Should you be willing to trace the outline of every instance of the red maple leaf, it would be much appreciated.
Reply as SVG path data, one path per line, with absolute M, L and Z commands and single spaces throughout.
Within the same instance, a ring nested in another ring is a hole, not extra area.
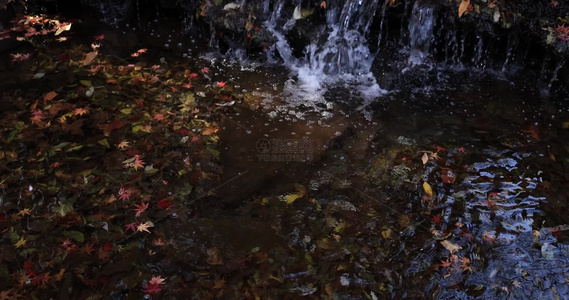
M 441 262 L 440 266 L 443 267 L 447 267 L 451 266 L 452 262 L 448 259 L 444 261 L 442 259 Z
M 160 292 L 162 289 L 160 285 L 156 284 L 148 284 L 144 292 L 145 293 L 149 294 L 156 293 Z
M 130 223 L 126 225 L 125 226 L 126 230 L 124 231 L 133 230 L 131 231 L 135 232 L 138 225 L 138 222 L 132 222 L 134 223 Z
M 104 34 L 99 35 L 95 36 L 95 40 L 98 40 L 99 41 L 104 39 L 105 38 Z
M 119 191 L 119 199 L 125 201 L 125 200 L 129 200 L 132 195 L 132 190 L 130 189 L 126 189 L 123 187 L 121 187 Z
M 41 283 L 43 285 L 47 284 L 49 281 L 51 277 L 48 271 L 35 277 L 31 282 L 32 285 L 37 285 Z
M 85 251 L 87 254 L 91 254 L 94 250 L 93 246 L 95 245 L 92 243 L 88 243 L 90 244 L 85 245 Z
M 440 216 L 436 215 L 432 216 L 431 218 L 433 222 L 433 223 L 438 224 L 442 221 L 441 220 Z
M 447 152 L 446 148 L 439 146 L 435 146 L 436 152 Z
M 169 198 L 165 198 L 161 200 L 156 205 L 162 209 L 164 209 L 169 208 L 172 204 L 171 200 Z
M 137 212 L 136 213 L 135 217 L 139 217 L 141 213 L 145 211 L 148 207 L 148 203 L 140 203 L 142 204 L 138 205 L 135 204 L 136 209 L 133 210 Z
M 103 248 L 102 246 L 103 251 L 109 251 L 113 249 L 113 244 L 109 242 L 106 242 L 103 246 Z

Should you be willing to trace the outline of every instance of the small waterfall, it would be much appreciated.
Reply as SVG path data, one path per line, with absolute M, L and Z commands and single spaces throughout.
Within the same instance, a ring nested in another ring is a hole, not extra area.
M 409 22 L 409 42 L 410 54 L 408 62 L 410 66 L 425 64 L 425 58 L 429 55 L 432 44 L 434 40 L 434 27 L 436 20 L 434 8 L 430 6 L 424 6 L 416 2 L 414 5 Z
M 381 48 L 381 43 L 383 39 L 383 35 L 384 23 L 385 21 L 387 8 L 389 1 L 385 1 L 382 7 L 381 15 L 381 19 L 380 23 L 378 39 L 377 44 L 377 52 L 379 52 Z
M 285 6 L 286 2 L 285 0 L 279 0 L 276 4 L 270 18 L 265 23 L 267 30 L 271 32 L 276 40 L 276 41 L 267 52 L 267 61 L 270 63 L 274 63 L 277 61 L 276 54 L 277 51 L 283 61 L 284 65 L 290 68 L 296 65 L 297 61 L 291 52 L 293 52 L 285 36 L 288 31 L 294 26 L 295 22 L 294 18 L 290 18 L 286 19 L 284 26 L 281 18 L 282 12 Z M 268 3 L 265 4 L 268 10 Z
M 275 62 L 278 54 L 283 64 L 295 74 L 298 78 L 297 86 L 291 84 L 287 85 L 296 93 L 303 92 L 317 98 L 322 98 L 326 85 L 340 80 L 346 83 L 353 82 L 358 83 L 359 87 L 366 86 L 375 91 L 380 91 L 379 87 L 373 78 L 370 71 L 374 56 L 369 50 L 367 36 L 380 0 L 367 0 L 327 1 L 325 17 L 327 23 L 320 28 L 316 28 L 311 43 L 304 48 L 305 57 L 299 59 L 293 55 L 293 51 L 286 37 L 288 32 L 293 29 L 297 21 L 291 16 L 285 13 L 286 0 L 279 0 L 275 5 L 270 17 L 265 23 L 268 31 L 272 33 L 275 41 L 267 52 L 267 58 L 269 62 Z M 372 96 L 376 94 L 367 91 L 360 94 Z M 301 6 L 301 1 L 297 1 L 297 7 Z
M 502 72 L 506 72 L 508 67 L 512 62 L 515 58 L 515 57 L 519 42 L 518 38 L 518 34 L 513 32 L 509 34 L 508 39 L 506 54 L 506 58 L 502 67 Z

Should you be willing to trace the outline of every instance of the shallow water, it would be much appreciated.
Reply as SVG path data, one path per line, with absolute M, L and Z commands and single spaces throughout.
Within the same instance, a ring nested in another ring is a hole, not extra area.
M 154 37 L 140 37 L 138 47 L 156 51 L 146 59 L 150 66 L 163 57 L 174 66 L 176 61 L 189 60 L 190 68 L 209 67 L 208 79 L 194 87 L 196 93 L 217 82 L 224 81 L 232 87 L 230 100 L 212 99 L 219 121 L 219 163 L 222 174 L 205 195 L 195 193 L 183 216 L 160 224 L 161 233 L 170 246 L 165 254 L 156 256 L 140 251 L 149 271 L 178 279 L 169 292 L 168 296 L 186 299 L 190 290 L 195 299 L 239 298 L 326 299 L 435 298 L 440 299 L 564 298 L 569 296 L 566 273 L 569 267 L 566 231 L 569 220 L 564 211 L 567 204 L 569 112 L 561 99 L 543 98 L 533 80 L 516 75 L 429 66 L 428 71 L 435 76 L 426 84 L 416 84 L 417 80 L 406 81 L 393 90 L 375 89 L 368 95 L 351 81 L 336 81 L 335 86 L 326 86 L 319 79 L 316 91 L 302 88 L 317 86 L 280 67 L 246 67 L 211 55 L 193 56 L 176 43 L 176 47 L 158 47 Z M 420 78 L 423 66 L 412 66 L 408 72 Z M 119 279 L 113 278 L 117 291 Z

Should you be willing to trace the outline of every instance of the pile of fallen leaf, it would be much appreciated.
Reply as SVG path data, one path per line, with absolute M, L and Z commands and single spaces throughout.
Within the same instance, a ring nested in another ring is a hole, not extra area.
M 188 216 L 188 204 L 206 196 L 207 185 L 215 183 L 219 176 L 215 111 L 224 107 L 211 103 L 231 89 L 222 82 L 211 84 L 207 67 L 192 73 L 187 65 L 148 64 L 139 58 L 147 51 L 141 48 L 128 58 L 104 56 L 104 35 L 96 36 L 90 46 L 69 44 L 72 24 L 40 16 L 26 16 L 13 22 L 13 27 L 2 32 L 0 38 L 14 38 L 28 46 L 32 44 L 34 51 L 10 53 L 16 70 L 26 70 L 31 74 L 21 83 L 2 85 L 2 101 L 11 101 L 10 109 L 0 112 L 0 286 L 0 299 L 45 298 L 56 295 L 79 299 L 108 298 L 108 294 L 127 293 L 158 293 L 171 282 L 163 275 L 152 271 L 145 265 L 149 259 L 164 256 L 169 243 L 159 229 L 163 222 L 185 220 Z M 194 84 L 203 87 L 201 92 L 194 94 Z

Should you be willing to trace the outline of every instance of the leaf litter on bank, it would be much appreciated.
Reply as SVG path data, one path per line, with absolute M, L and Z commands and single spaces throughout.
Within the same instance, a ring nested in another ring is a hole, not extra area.
M 27 93 L 20 90 L 10 91 L 11 95 L 22 95 L 23 109 L 2 112 L 0 136 L 0 168 L 14 170 L 1 179 L 2 200 L 0 224 L 13 236 L 10 252 L 16 257 L 6 265 L 12 276 L 6 284 L 16 293 L 31 298 L 53 293 L 46 286 L 56 285 L 59 278 L 74 278 L 74 296 L 94 289 L 101 290 L 111 288 L 100 278 L 122 272 L 124 280 L 143 291 L 139 278 L 149 271 L 141 267 L 152 252 L 163 251 L 150 240 L 142 239 L 142 234 L 155 237 L 160 236 L 160 221 L 175 213 L 182 221 L 189 210 L 184 206 L 194 190 L 202 190 L 219 176 L 217 169 L 195 168 L 195 164 L 215 165 L 217 122 L 206 121 L 200 111 L 211 113 L 207 97 L 200 101 L 181 101 L 172 79 L 183 74 L 184 66 L 174 66 L 171 71 L 158 74 L 156 68 L 147 67 L 145 63 L 134 66 L 118 65 L 99 51 L 105 47 L 102 37 L 90 53 L 83 51 L 84 47 L 66 49 L 68 58 L 57 62 L 59 70 L 67 70 L 74 75 L 56 85 L 42 86 L 39 81 L 28 81 Z M 36 79 L 52 78 L 53 57 L 41 48 L 37 48 L 38 54 L 28 58 L 37 62 Z M 55 39 L 53 35 L 62 35 L 71 29 L 69 24 L 56 22 L 51 36 L 29 37 L 25 39 Z M 161 277 L 152 273 L 153 282 L 146 292 L 160 292 L 163 288 Z M 200 142 L 184 143 L 184 138 L 194 131 L 204 132 Z M 134 265 L 114 269 L 113 263 L 130 256 Z M 137 249 L 144 244 L 152 251 L 142 255 Z M 105 274 L 85 271 L 100 267 L 109 271 Z M 129 231 L 140 234 L 141 238 L 125 239 Z M 35 265 L 33 272 L 23 266 L 27 260 Z M 191 153 L 191 159 L 185 165 L 183 153 Z M 188 111 L 178 112 L 178 105 L 187 105 Z M 199 75 L 191 78 L 193 85 L 199 85 Z M 32 217 L 30 227 L 20 220 Z M 32 285 L 21 284 L 29 279 Z M 146 48 L 135 53 L 146 53 Z

